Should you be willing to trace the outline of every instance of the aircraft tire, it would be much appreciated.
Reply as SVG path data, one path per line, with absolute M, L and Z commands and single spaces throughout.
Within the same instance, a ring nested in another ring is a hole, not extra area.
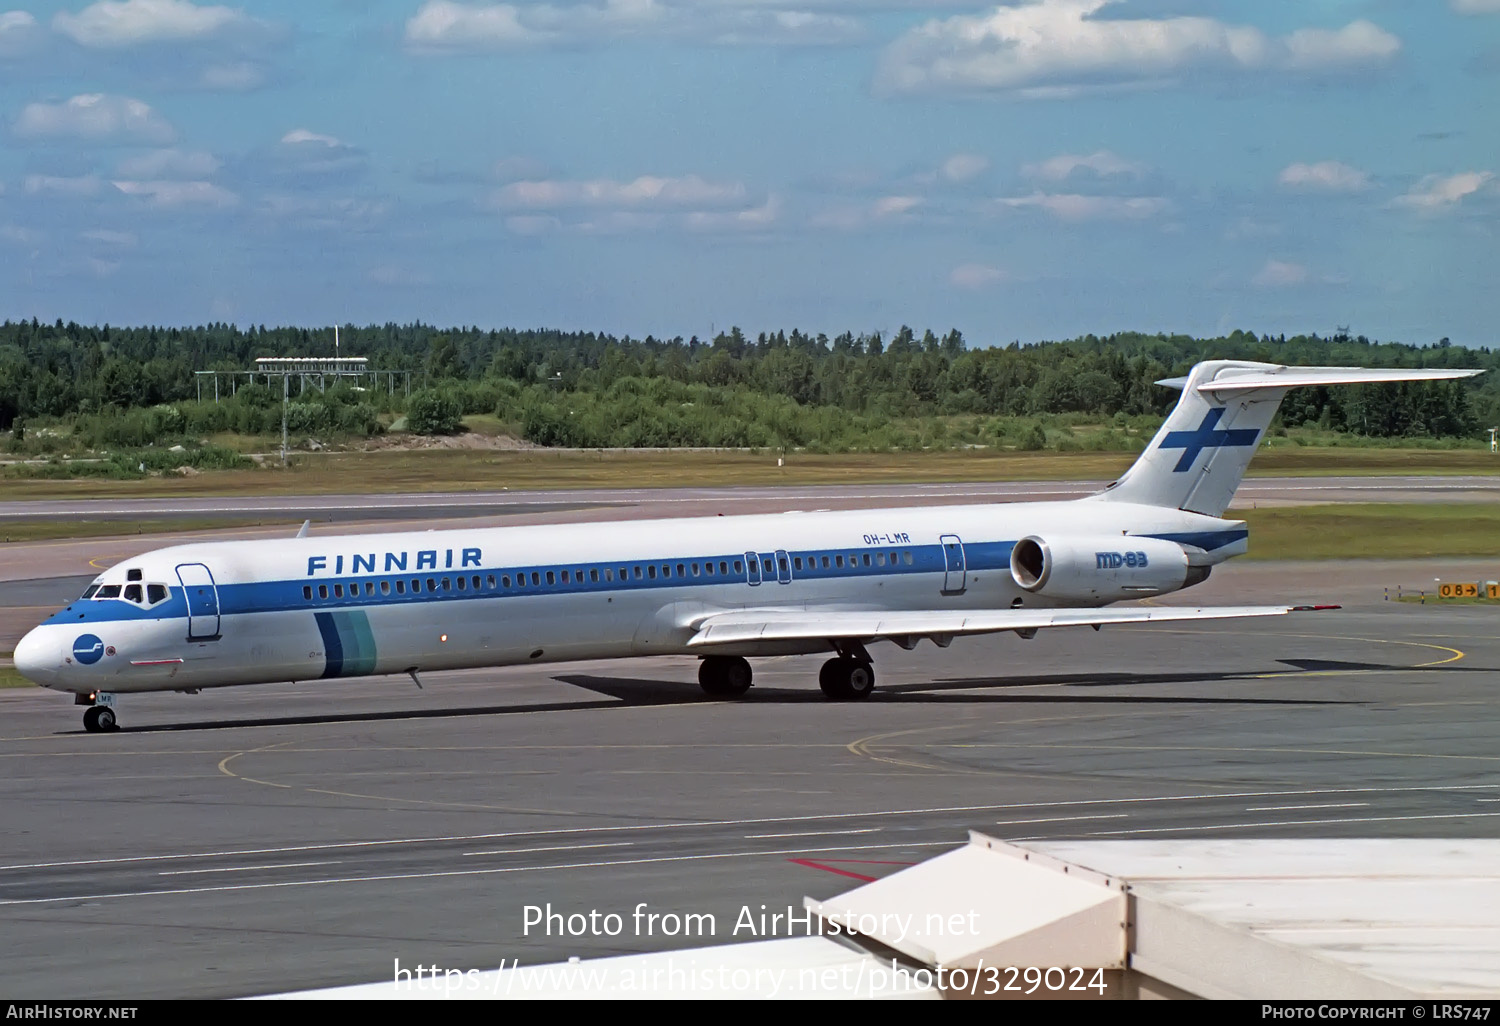
M 99 732 L 101 729 L 99 725 L 99 719 L 100 707 L 96 706 L 90 706 L 85 711 L 83 718 L 84 729 L 88 732 Z
M 94 707 L 99 711 L 96 719 L 97 727 L 100 732 L 112 732 L 118 729 L 117 721 L 113 709 L 106 707 Z
M 700 685 L 705 693 L 716 698 L 737 698 L 743 696 L 751 687 L 753 680 L 753 672 L 747 660 L 741 657 L 729 657 L 716 656 L 704 658 L 700 664 L 699 677 Z
M 866 698 L 874 691 L 875 677 L 872 664 L 861 660 L 841 657 L 827 661 L 820 670 L 819 679 L 820 688 L 827 697 L 834 700 L 854 700 Z

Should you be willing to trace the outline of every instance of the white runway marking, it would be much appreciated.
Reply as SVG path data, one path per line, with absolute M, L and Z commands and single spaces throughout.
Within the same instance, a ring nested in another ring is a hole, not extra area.
M 455 835 L 321 843 L 268 848 L 118 857 L 103 859 L 44 862 L 0 866 L 0 872 L 33 869 L 126 864 L 154 861 L 210 858 L 383 847 L 429 843 L 496 840 L 511 837 L 541 837 L 593 833 L 608 833 L 823 821 L 840 819 L 967 812 L 988 813 L 1029 809 L 1055 809 L 1151 803 L 1270 798 L 1295 798 L 1300 796 L 1497 790 L 1500 784 L 1395 787 L 1324 788 L 1277 791 L 1235 792 L 1074 800 L 835 813 L 787 817 L 766 817 L 745 819 L 541 829 L 467 835 Z
M 119 898 L 169 896 L 206 893 L 325 885 L 370 883 L 403 880 L 477 876 L 534 871 L 556 871 L 573 869 L 723 859 L 875 849 L 900 849 L 924 847 L 963 847 L 956 841 L 938 842 L 904 842 L 866 845 L 842 845 L 819 848 L 803 848 L 661 857 L 581 863 L 506 867 L 307 880 L 160 890 L 75 895 L 41 898 L 0 900 L 0 906 L 25 905 L 66 902 L 96 901 Z
M 763 839 L 811 836 L 850 835 L 879 832 L 882 828 L 864 828 L 860 829 L 774 833 L 747 835 L 743 835 L 743 839 Z
M 326 866 L 342 864 L 341 860 L 326 862 L 305 862 L 234 867 L 225 867 L 168 871 L 159 871 L 158 875 L 163 876 L 237 872 L 318 866 Z
M 1357 802 L 1355 803 L 1335 803 L 1323 804 L 1247 807 L 1246 812 L 1269 811 L 1291 811 L 1338 808 L 1368 807 L 1371 803 L 1365 802 Z
M 466 857 L 504 855 L 553 851 L 564 851 L 632 846 L 638 842 L 617 842 L 609 843 L 540 847 L 469 852 L 461 853 Z

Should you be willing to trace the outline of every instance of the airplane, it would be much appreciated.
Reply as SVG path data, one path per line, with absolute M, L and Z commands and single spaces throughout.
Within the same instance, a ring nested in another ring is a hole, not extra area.
M 818 684 L 830 700 L 863 700 L 876 688 L 870 644 L 888 640 L 910 651 L 924 638 L 945 649 L 955 637 L 1011 631 L 1027 639 L 1042 629 L 1280 615 L 1309 606 L 1109 607 L 1116 602 L 1168 594 L 1203 582 L 1217 565 L 1248 550 L 1246 524 L 1222 517 L 1283 397 L 1290 387 L 1455 379 L 1482 371 L 1306 367 L 1213 359 L 1196 365 L 1186 377 L 1158 382 L 1182 390 L 1179 400 L 1137 462 L 1103 491 L 1076 500 L 769 514 L 320 537 L 302 531 L 293 539 L 187 543 L 146 553 L 105 570 L 75 601 L 26 634 L 14 650 L 14 666 L 28 680 L 75 695 L 89 732 L 117 730 L 116 695 L 374 675 L 408 675 L 420 688 L 421 672 L 651 655 L 699 655 L 699 685 L 710 697 L 738 698 L 752 686 L 751 658 L 826 653 Z

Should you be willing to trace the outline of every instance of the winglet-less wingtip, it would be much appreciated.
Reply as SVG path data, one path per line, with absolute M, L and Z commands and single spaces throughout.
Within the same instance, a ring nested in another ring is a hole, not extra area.
M 310 518 L 309 520 L 305 520 L 295 537 L 299 539 L 307 537 L 310 529 Z

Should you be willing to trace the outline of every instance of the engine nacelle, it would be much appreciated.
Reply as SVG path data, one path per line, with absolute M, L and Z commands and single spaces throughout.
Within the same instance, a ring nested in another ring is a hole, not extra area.
M 1207 574 L 1190 571 L 1186 551 L 1175 543 L 1158 539 L 1115 535 L 1044 537 L 1033 535 L 1018 541 L 1011 551 L 1011 574 L 1018 587 L 1050 599 L 1067 602 L 1102 602 L 1159 595 L 1198 583 Z

